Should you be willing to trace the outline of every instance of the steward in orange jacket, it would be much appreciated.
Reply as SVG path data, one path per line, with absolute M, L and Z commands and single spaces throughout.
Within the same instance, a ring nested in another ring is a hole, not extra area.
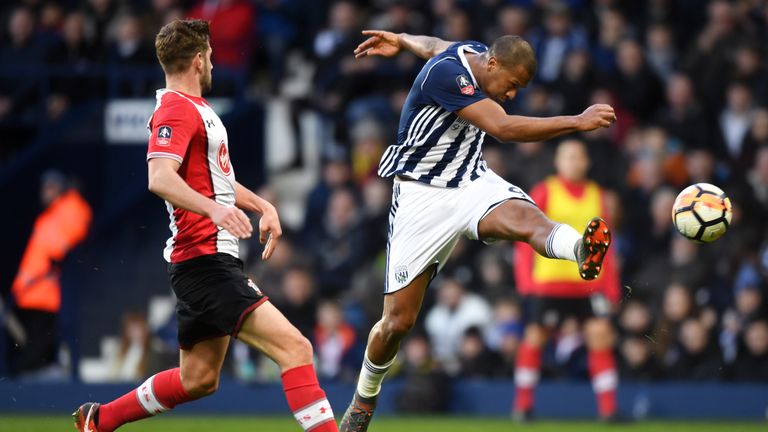
M 57 339 L 56 330 L 56 318 L 61 306 L 60 265 L 69 251 L 85 239 L 91 222 L 92 214 L 91 208 L 77 190 L 67 188 L 63 176 L 56 172 L 48 172 L 43 177 L 41 197 L 47 207 L 37 218 L 11 289 L 16 305 L 16 313 L 26 333 L 26 344 L 19 348 L 17 357 L 11 366 L 18 372 L 35 370 L 50 364 L 55 360 Z

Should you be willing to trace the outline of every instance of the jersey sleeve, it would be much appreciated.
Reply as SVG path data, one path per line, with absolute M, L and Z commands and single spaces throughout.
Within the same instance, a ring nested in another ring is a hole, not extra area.
M 486 98 L 486 96 L 478 87 L 474 86 L 471 76 L 466 69 L 450 57 L 437 60 L 432 66 L 422 84 L 422 93 L 433 102 L 450 112 L 454 112 Z
M 154 158 L 170 158 L 182 164 L 190 142 L 200 126 L 201 122 L 199 113 L 189 101 L 179 98 L 171 98 L 167 96 L 168 100 L 163 100 L 160 107 L 155 111 L 149 123 L 150 131 L 147 160 Z

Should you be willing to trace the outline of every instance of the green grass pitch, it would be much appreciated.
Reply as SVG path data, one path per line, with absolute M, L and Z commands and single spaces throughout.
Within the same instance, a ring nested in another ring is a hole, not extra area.
M 370 432 L 528 432 L 660 432 L 742 432 L 763 431 L 767 429 L 765 423 L 713 422 L 643 422 L 624 425 L 605 425 L 592 422 L 542 421 L 523 425 L 519 425 L 506 419 L 436 417 L 422 417 L 406 418 L 382 417 L 373 420 Z M 123 432 L 147 432 L 151 431 L 176 432 L 298 432 L 302 431 L 291 418 L 284 417 L 164 416 L 127 425 L 119 430 Z M 74 431 L 69 415 L 63 415 L 59 417 L 30 415 L 25 416 L 0 414 L 0 431 L 35 432 Z

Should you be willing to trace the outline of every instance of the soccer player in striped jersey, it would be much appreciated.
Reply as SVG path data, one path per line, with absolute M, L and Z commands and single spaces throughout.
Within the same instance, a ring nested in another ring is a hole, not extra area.
M 393 363 L 401 342 L 416 321 L 427 286 L 445 264 L 461 235 L 486 242 L 500 239 L 526 242 L 543 257 L 575 261 L 574 271 L 587 281 L 598 277 L 610 240 L 610 232 L 604 221 L 596 216 L 590 221 L 582 235 L 569 226 L 550 221 L 527 194 L 489 170 L 482 157 L 482 143 L 486 132 L 502 142 L 541 141 L 565 134 L 609 127 L 616 119 L 613 108 L 607 105 L 592 105 L 579 115 L 541 118 L 508 115 L 500 104 L 515 97 L 518 89 L 526 86 L 536 73 L 537 63 L 530 43 L 517 36 L 501 36 L 489 46 L 473 41 L 449 42 L 437 38 L 379 31 L 364 31 L 369 38 L 354 50 L 357 57 L 370 55 L 393 56 L 405 49 L 428 61 L 415 80 L 402 110 L 397 141 L 385 151 L 379 166 L 379 175 L 394 178 L 385 281 L 383 316 L 371 331 L 355 394 L 340 423 L 339 430 L 361 432 L 368 428 L 384 376 Z
M 237 182 L 229 156 L 229 141 L 222 121 L 201 94 L 210 89 L 212 68 L 208 21 L 200 20 L 176 20 L 162 27 L 155 40 L 157 55 L 166 76 L 166 88 L 158 91 L 155 111 L 149 121 L 150 136 L 147 156 L 149 181 L 149 190 L 165 200 L 170 219 L 171 236 L 163 253 L 168 265 L 171 285 L 177 298 L 178 339 L 180 348 L 180 366 L 152 376 L 134 390 L 106 404 L 86 402 L 72 414 L 79 432 L 110 432 L 128 423 L 156 415 L 215 392 L 229 343 L 233 337 L 264 353 L 279 365 L 286 399 L 296 419 L 304 430 L 337 432 L 332 410 L 314 374 L 312 345 L 268 300 L 254 283 L 243 272 L 243 264 L 238 255 L 238 240 L 251 237 L 253 226 L 243 210 L 260 214 L 259 228 L 260 240 L 266 244 L 261 259 L 270 258 L 282 233 L 279 218 L 273 206 Z

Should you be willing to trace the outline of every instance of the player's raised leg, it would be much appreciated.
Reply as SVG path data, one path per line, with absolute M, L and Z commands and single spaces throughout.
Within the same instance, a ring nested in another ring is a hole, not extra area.
M 324 392 L 319 385 L 313 365 L 313 353 L 311 344 L 270 302 L 265 302 L 246 317 L 236 337 L 240 340 L 264 353 L 279 365 L 285 394 L 288 404 L 296 419 L 303 429 L 319 432 L 337 432 L 337 428 L 333 412 Z
M 488 238 L 527 242 L 542 256 L 573 261 L 577 263 L 580 276 L 586 280 L 595 279 L 599 274 L 611 240 L 610 230 L 603 219 L 596 217 L 590 221 L 582 235 L 566 224 L 559 224 L 546 217 L 540 209 L 530 202 L 522 199 L 511 199 L 502 203 L 482 219 L 478 225 L 478 232 L 481 239 Z
M 347 409 L 339 425 L 339 432 L 366 432 L 372 417 L 383 380 L 394 361 L 401 342 L 414 326 L 420 310 L 426 289 L 437 270 L 436 266 L 432 265 L 419 275 L 407 286 L 395 292 L 385 296 L 382 318 L 374 325 L 369 335 L 364 361 L 362 366 L 353 400 Z
M 84 404 L 73 413 L 76 428 L 82 432 L 111 432 L 124 424 L 159 414 L 172 409 L 179 404 L 191 401 L 214 393 L 218 388 L 220 372 L 229 342 L 229 336 L 205 340 L 196 344 L 188 350 L 181 350 L 180 359 L 180 367 L 161 372 L 149 378 L 139 387 L 107 404 L 89 403 Z

